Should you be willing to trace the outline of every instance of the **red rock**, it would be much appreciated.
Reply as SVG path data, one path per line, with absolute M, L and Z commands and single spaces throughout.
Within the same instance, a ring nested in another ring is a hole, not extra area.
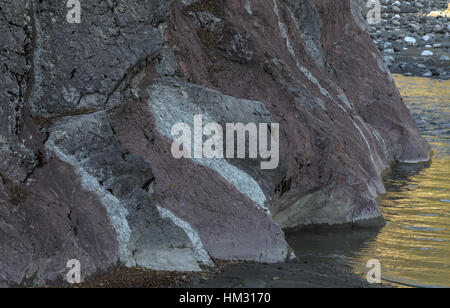
M 64 280 L 67 259 L 80 259 L 84 277 L 105 271 L 118 262 L 125 265 L 167 270 L 200 270 L 200 265 L 213 265 L 210 257 L 268 262 L 282 262 L 293 257 L 282 232 L 314 225 L 379 225 L 384 222 L 375 199 L 384 191 L 381 174 L 394 161 L 428 161 L 430 147 L 421 136 L 370 36 L 354 21 L 349 0 L 332 1 L 318 0 L 173 1 L 165 0 L 141 2 L 126 0 L 111 8 L 105 3 L 84 3 L 81 25 L 68 25 L 64 23 L 65 7 L 52 0 L 25 7 L 19 1 L 5 5 L 0 21 L 2 49 L 0 56 L 5 65 L 0 69 L 0 80 L 6 94 L 0 98 L 0 286 L 39 285 Z M 259 159 L 230 159 L 217 161 L 175 160 L 170 153 L 171 143 L 170 128 L 177 120 L 191 119 L 199 111 L 206 119 L 221 123 L 247 121 L 258 123 L 275 122 L 280 124 L 280 164 L 276 170 L 261 170 Z

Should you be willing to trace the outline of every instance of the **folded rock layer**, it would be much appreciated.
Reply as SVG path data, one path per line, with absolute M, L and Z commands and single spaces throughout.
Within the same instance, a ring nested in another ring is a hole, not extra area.
M 380 225 L 383 221 L 376 200 L 384 190 L 380 174 L 394 161 L 416 162 L 429 159 L 429 146 L 422 138 L 387 69 L 349 0 L 330 1 L 314 0 L 249 0 L 237 1 L 209 0 L 81 1 L 81 23 L 67 23 L 68 7 L 60 1 L 0 0 L 1 59 L 0 78 L 3 94 L 0 101 L 0 286 L 28 285 L 33 286 L 64 282 L 67 260 L 80 260 L 83 279 L 119 264 L 162 270 L 199 271 L 205 266 L 213 266 L 213 259 L 283 262 L 294 257 L 282 232 L 314 225 Z M 173 125 L 182 122 L 191 125 L 195 115 L 202 115 L 204 122 L 227 123 L 278 123 L 280 159 L 276 169 L 261 169 L 261 159 L 198 158 L 176 159 L 171 155 Z

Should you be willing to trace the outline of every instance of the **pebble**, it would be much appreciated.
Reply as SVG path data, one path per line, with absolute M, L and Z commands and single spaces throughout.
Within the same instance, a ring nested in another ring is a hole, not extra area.
M 385 62 L 387 66 L 388 66 L 392 65 L 395 61 L 394 57 L 390 56 L 385 56 L 384 59 Z
M 433 52 L 429 51 L 430 50 L 426 50 L 422 52 L 421 56 L 433 56 L 434 55 Z
M 404 38 L 405 42 L 412 44 L 415 44 L 416 43 L 416 39 L 412 37 L 406 37 Z

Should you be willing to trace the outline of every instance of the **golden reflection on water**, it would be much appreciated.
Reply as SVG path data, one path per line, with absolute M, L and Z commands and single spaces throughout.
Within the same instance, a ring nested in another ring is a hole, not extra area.
M 361 266 L 370 259 L 380 259 L 382 266 L 382 276 L 385 278 L 415 285 L 442 286 L 450 287 L 450 132 L 450 81 L 431 80 L 426 78 L 408 77 L 396 75 L 394 79 L 405 101 L 415 118 L 422 133 L 428 140 L 433 147 L 434 155 L 431 163 L 415 165 L 400 165 L 393 168 L 393 172 L 387 176 L 385 182 L 387 191 L 381 209 L 388 223 L 373 240 L 367 242 L 361 250 L 354 252 L 355 268 L 360 272 Z
M 356 273 L 365 275 L 369 270 L 366 266 L 368 260 L 379 259 L 382 266 L 382 278 L 414 286 L 450 286 L 450 108 L 450 81 L 441 81 L 424 78 L 408 77 L 396 75 L 394 78 L 402 95 L 418 124 L 420 131 L 433 147 L 434 155 L 431 163 L 398 165 L 393 167 L 392 173 L 384 178 L 387 191 L 381 209 L 387 222 L 386 226 L 381 229 L 333 230 L 321 230 L 305 231 L 287 235 L 287 240 L 299 258 L 312 255 L 316 257 L 331 258 L 351 265 Z
M 431 12 L 426 16 L 431 17 L 436 17 L 438 16 L 445 17 L 449 18 L 450 16 L 450 3 L 448 3 L 448 8 L 446 10 L 442 11 L 433 11 Z

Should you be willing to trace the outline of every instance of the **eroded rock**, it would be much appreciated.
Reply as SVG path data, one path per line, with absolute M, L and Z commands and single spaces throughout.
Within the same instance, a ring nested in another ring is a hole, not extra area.
M 349 1 L 302 0 L 190 1 L 167 0 L 83 2 L 82 23 L 66 24 L 66 6 L 58 1 L 24 1 L 0 1 L 1 57 L 0 79 L 4 94 L 0 100 L 0 286 L 37 285 L 63 281 L 68 259 L 81 260 L 84 279 L 118 264 L 164 270 L 197 270 L 213 265 L 212 259 L 236 259 L 275 263 L 293 259 L 282 231 L 314 225 L 379 225 L 384 223 L 375 200 L 384 189 L 380 174 L 394 161 L 416 162 L 429 159 L 429 146 L 421 137 L 392 80 L 390 73 L 367 32 L 356 23 Z M 173 139 L 170 129 L 177 122 L 189 122 L 199 112 L 206 120 L 220 123 L 280 123 L 280 164 L 275 170 L 261 170 L 260 159 L 221 159 L 215 160 L 175 159 L 170 152 Z

